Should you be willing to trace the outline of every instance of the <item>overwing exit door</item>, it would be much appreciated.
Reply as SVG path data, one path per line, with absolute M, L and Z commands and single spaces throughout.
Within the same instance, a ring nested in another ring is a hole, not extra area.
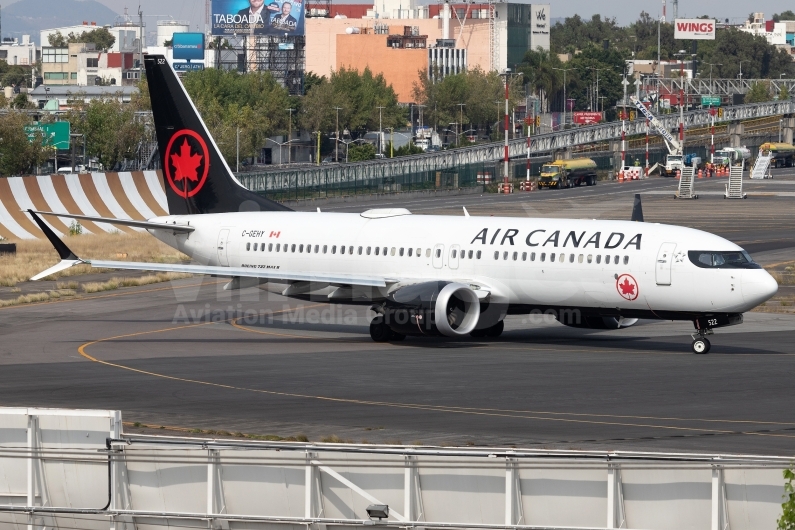
M 662 244 L 658 252 L 655 270 L 656 281 L 657 285 L 671 285 L 671 269 L 676 243 L 667 242 Z
M 228 266 L 229 264 L 228 258 L 229 234 L 229 229 L 221 229 L 218 236 L 217 247 L 217 252 L 219 264 L 222 266 Z

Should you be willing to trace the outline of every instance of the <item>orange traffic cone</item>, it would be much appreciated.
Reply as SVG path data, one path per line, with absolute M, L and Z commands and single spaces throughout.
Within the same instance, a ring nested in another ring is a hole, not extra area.
M 677 170 L 676 173 L 676 178 L 677 180 L 680 179 L 681 175 L 681 171 L 679 170 Z
M 623 170 L 619 172 L 618 177 L 618 182 L 624 183 L 624 174 Z
M 699 169 L 697 178 L 701 179 L 702 177 L 703 179 L 703 170 L 701 169 Z

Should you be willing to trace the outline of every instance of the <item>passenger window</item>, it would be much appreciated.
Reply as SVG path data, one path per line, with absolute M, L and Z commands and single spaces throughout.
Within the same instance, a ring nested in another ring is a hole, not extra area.
M 561 252 L 559 260 L 562 264 L 565 260 L 565 255 L 566 254 L 562 253 Z M 572 256 L 572 262 L 573 260 L 573 254 Z
M 452 249 L 451 252 L 451 256 L 454 260 L 456 258 L 457 254 L 457 253 L 456 249 Z
M 592 263 L 592 255 L 588 255 L 587 258 L 587 263 Z
M 528 253 L 524 252 L 522 254 L 522 261 L 526 261 L 527 259 L 527 254 Z
M 431 249 L 426 249 L 426 258 L 431 256 Z
M 499 251 L 495 251 L 494 254 L 494 259 L 497 260 L 499 259 Z
M 383 255 L 386 256 L 387 256 L 387 247 L 383 247 Z
M 578 263 L 583 263 L 584 257 L 582 254 L 578 256 Z
M 416 255 L 417 257 L 421 257 L 422 253 L 421 248 L 417 248 L 416 251 Z
M 279 252 L 280 250 L 280 244 L 276 244 L 276 252 Z
M 540 261 L 543 262 L 545 261 L 545 258 L 546 254 L 545 253 L 541 253 L 540 256 Z
M 304 247 L 304 246 L 302 243 L 299 247 L 299 253 L 303 253 Z
M 253 250 L 256 251 L 258 250 L 258 243 L 255 242 L 253 246 Z
M 518 252 L 513 252 L 513 256 L 512 257 L 513 261 L 517 261 L 518 257 Z
M 624 256 L 623 260 L 623 264 L 626 265 L 628 264 L 629 258 L 628 256 Z
M 463 249 L 460 253 L 460 258 L 462 259 L 466 259 L 466 251 L 464 250 Z
M 346 250 L 345 246 L 341 246 L 340 249 L 340 254 L 344 255 L 345 254 L 345 250 Z
M 597 255 L 596 258 L 596 263 L 599 264 L 601 263 L 601 255 Z
M 605 265 L 609 265 L 610 263 L 610 255 L 606 255 L 605 258 Z
M 326 254 L 327 252 L 327 245 L 323 245 L 323 254 Z
M 408 248 L 407 253 L 408 253 L 408 257 L 412 257 L 413 251 L 413 249 L 412 248 Z
M 473 251 L 471 250 L 469 250 L 468 255 L 468 259 L 472 259 L 473 257 Z
M 399 256 L 402 257 L 404 256 L 404 249 L 402 246 L 399 250 Z
M 619 257 L 617 254 L 614 258 L 614 264 L 617 265 L 619 264 Z
M 530 261 L 535 261 L 536 256 L 535 252 L 532 252 L 530 255 Z
M 437 258 L 441 257 L 441 249 L 438 249 L 437 247 L 436 252 L 436 256 Z
M 380 247 L 375 247 L 375 254 L 376 256 L 380 255 Z
M 263 252 L 265 251 L 265 243 L 262 243 L 260 246 L 260 251 Z
M 550 262 L 554 262 L 556 258 L 556 254 L 554 253 L 550 253 Z
M 395 256 L 396 252 L 396 247 L 392 247 L 391 250 L 390 254 L 391 256 Z
M 358 255 L 362 255 L 363 251 L 363 247 L 359 246 L 358 249 Z
M 268 245 L 268 252 L 271 252 L 273 249 L 273 245 L 272 243 Z
M 509 254 L 506 250 L 503 254 L 503 259 L 506 260 L 508 259 L 508 254 Z
M 250 242 L 246 244 L 246 251 L 249 251 L 250 249 L 251 244 Z
M 284 244 L 286 245 L 283 245 L 283 252 L 288 252 L 289 248 L 288 249 L 289 245 L 288 244 Z
M 369 245 L 366 249 L 366 255 L 371 255 L 371 248 Z
M 353 255 L 354 251 L 354 247 L 353 246 L 349 246 L 348 249 L 348 254 Z
M 481 251 L 477 251 L 476 256 L 477 259 L 481 259 Z
M 314 250 L 315 253 L 317 254 L 319 251 L 319 245 L 315 245 Z
M 570 254 L 569 258 L 569 262 L 572 263 L 574 262 L 575 256 L 574 254 Z
M 291 245 L 291 249 L 290 251 L 294 253 L 296 250 L 296 245 L 294 244 Z
M 311 253 L 312 249 L 312 245 L 310 244 L 306 246 L 306 251 L 307 253 Z
M 335 244 L 333 247 L 332 245 L 331 252 L 332 254 L 336 254 L 336 250 L 337 248 Z

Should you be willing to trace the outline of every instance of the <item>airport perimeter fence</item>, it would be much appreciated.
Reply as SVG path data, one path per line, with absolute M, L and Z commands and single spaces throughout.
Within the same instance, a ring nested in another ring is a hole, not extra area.
M 782 471 L 793 465 L 789 457 L 645 452 L 307 443 L 136 435 L 125 435 L 120 411 L 19 408 L 0 408 L 0 527 L 12 530 L 122 530 L 191 528 L 221 530 L 363 530 L 368 527 L 439 530 L 644 529 L 649 530 L 704 529 L 758 530 L 775 528 L 785 491 Z

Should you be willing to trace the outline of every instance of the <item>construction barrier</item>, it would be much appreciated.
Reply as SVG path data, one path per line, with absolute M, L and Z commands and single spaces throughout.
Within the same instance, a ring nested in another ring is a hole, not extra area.
M 492 183 L 492 177 L 491 173 L 487 172 L 478 172 L 476 176 L 476 180 L 477 184 L 487 185 Z
M 44 238 L 43 234 L 27 212 L 27 209 L 113 218 L 144 220 L 168 214 L 167 202 L 160 171 L 143 171 L 145 172 L 94 173 L 0 178 L 0 237 L 7 239 L 23 239 Z M 124 232 L 142 231 L 142 229 L 85 221 L 79 221 L 84 233 L 114 232 L 118 230 Z M 69 233 L 73 220 L 69 218 L 46 216 L 44 221 L 60 236 Z
M 511 183 L 502 183 L 500 186 L 500 193 L 508 194 L 513 193 L 514 189 L 513 188 L 513 184 Z
M 523 191 L 535 191 L 537 190 L 537 186 L 535 181 L 524 181 L 520 183 L 520 190 Z

